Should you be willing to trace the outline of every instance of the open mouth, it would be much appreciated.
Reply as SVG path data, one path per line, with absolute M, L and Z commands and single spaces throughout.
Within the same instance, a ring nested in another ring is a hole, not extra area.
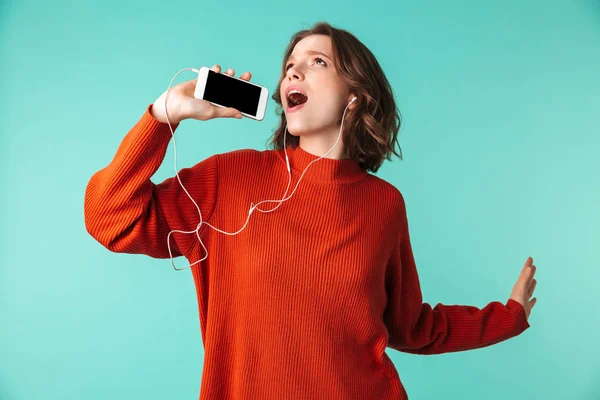
M 308 99 L 308 97 L 299 91 L 294 89 L 295 90 L 292 90 L 288 93 L 287 98 L 288 107 L 291 108 L 295 107 L 302 104 L 306 103 Z

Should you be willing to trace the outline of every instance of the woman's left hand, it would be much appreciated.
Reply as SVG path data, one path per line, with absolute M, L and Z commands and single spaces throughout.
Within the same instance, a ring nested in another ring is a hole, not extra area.
M 537 298 L 530 299 L 533 295 L 537 283 L 534 277 L 536 271 L 536 267 L 533 263 L 533 258 L 528 257 L 517 281 L 512 290 L 510 298 L 520 303 L 524 307 L 527 318 L 530 316 L 531 310 L 537 301 Z

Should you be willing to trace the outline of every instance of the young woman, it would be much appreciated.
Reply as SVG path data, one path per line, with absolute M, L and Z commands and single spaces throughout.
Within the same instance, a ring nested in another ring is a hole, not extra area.
M 351 33 L 320 22 L 311 28 L 294 34 L 286 50 L 279 83 L 274 96 L 281 118 L 268 150 L 245 149 L 214 155 L 178 174 L 156 185 L 150 179 L 162 162 L 173 131 L 185 119 L 207 120 L 222 117 L 242 117 L 238 110 L 217 107 L 193 97 L 195 80 L 178 85 L 161 95 L 126 136 L 110 164 L 93 175 L 85 192 L 85 220 L 87 231 L 110 251 L 143 254 L 159 258 L 183 255 L 189 262 L 196 287 L 205 357 L 199 399 L 408 399 L 395 367 L 385 351 L 387 347 L 408 353 L 429 354 L 469 350 L 489 346 L 522 333 L 527 327 L 535 285 L 533 260 L 529 257 L 506 303 L 494 301 L 483 308 L 424 303 L 411 247 L 405 201 L 399 189 L 372 174 L 394 151 L 400 120 L 389 82 L 372 53 Z M 261 203 L 249 221 L 248 207 L 268 198 L 275 202 Z M 252 74 L 245 72 L 240 78 L 249 80 Z M 234 76 L 233 68 L 224 73 Z

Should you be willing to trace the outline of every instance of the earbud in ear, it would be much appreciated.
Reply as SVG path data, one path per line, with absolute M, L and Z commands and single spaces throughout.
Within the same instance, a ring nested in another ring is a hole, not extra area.
M 348 105 L 350 105 L 351 104 L 357 100 L 357 97 L 353 97 L 353 98 Z

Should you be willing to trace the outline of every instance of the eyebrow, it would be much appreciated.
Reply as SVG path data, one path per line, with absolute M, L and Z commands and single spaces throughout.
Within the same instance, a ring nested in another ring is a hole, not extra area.
M 321 55 L 329 59 L 330 60 L 332 60 L 331 57 L 324 53 L 318 51 L 312 50 L 305 52 L 310 55 Z M 291 55 L 290 56 L 286 62 L 286 63 L 293 59 L 295 58 L 293 57 L 295 56 Z

